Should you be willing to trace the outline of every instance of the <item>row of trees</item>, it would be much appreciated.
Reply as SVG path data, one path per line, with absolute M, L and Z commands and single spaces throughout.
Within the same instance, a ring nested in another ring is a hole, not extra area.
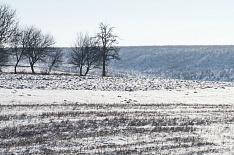
M 35 74 L 34 67 L 35 64 L 39 61 L 45 61 L 50 58 L 49 57 L 53 58 L 58 53 L 62 53 L 56 48 L 52 47 L 55 43 L 53 38 L 52 36 L 48 34 L 44 35 L 41 30 L 38 29 L 34 27 L 28 27 L 22 30 L 17 29 L 13 35 L 11 36 L 9 53 L 14 56 L 15 60 L 15 73 L 17 73 L 17 67 L 20 61 L 24 58 L 28 59 L 29 64 L 31 68 L 33 74 Z M 51 61 L 51 66 L 53 66 L 52 62 Z
M 34 65 L 39 61 L 49 63 L 49 67 L 48 72 L 51 72 L 52 68 L 63 62 L 63 55 L 61 49 L 54 47 L 55 43 L 53 36 L 49 34 L 43 34 L 43 32 L 35 27 L 34 26 L 22 28 L 19 27 L 19 23 L 16 17 L 16 12 L 6 5 L 1 5 L 0 8 L 0 65 L 3 66 L 7 63 L 7 61 L 10 56 L 15 59 L 15 73 L 17 73 L 17 68 L 20 61 L 27 59 L 31 68 L 32 73 L 35 74 Z M 72 47 L 72 52 L 70 53 L 70 57 L 69 62 L 79 68 L 80 74 L 81 76 L 86 75 L 91 69 L 96 68 L 102 68 L 102 76 L 106 76 L 106 67 L 111 59 L 120 59 L 118 54 L 119 48 L 115 47 L 117 43 L 117 36 L 113 34 L 113 28 L 106 24 L 100 22 L 99 27 L 99 33 L 91 37 L 87 33 L 85 34 L 80 33 L 77 37 L 74 47 Z
M 100 32 L 95 36 L 94 37 L 90 37 L 87 33 L 85 34 L 80 33 L 77 37 L 76 42 L 74 46 L 73 51 L 70 58 L 70 63 L 77 66 L 78 67 L 80 71 L 80 75 L 86 75 L 89 71 L 90 70 L 94 68 L 102 68 L 102 76 L 106 76 L 106 67 L 111 59 L 121 60 L 118 53 L 119 49 L 115 46 L 114 46 L 117 42 L 117 36 L 113 34 L 113 27 L 109 27 L 107 24 L 101 23 L 100 22 L 99 28 Z M 83 74 L 83 69 L 85 69 L 85 71 Z

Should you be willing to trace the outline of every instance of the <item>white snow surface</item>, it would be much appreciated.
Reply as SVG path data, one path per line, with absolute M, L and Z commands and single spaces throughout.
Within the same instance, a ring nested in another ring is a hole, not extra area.
M 1 103 L 5 104 L 18 103 L 16 104 L 25 103 L 35 104 L 52 103 L 61 103 L 65 101 L 71 102 L 90 103 L 122 103 L 126 100 L 133 100 L 138 103 L 145 103 L 143 104 L 152 103 L 169 103 L 202 104 L 233 104 L 234 100 L 234 87 L 229 87 L 225 88 L 220 88 L 214 89 L 216 88 L 198 89 L 168 90 L 160 90 L 138 91 L 104 91 L 96 90 L 98 91 L 86 90 L 65 90 L 61 89 L 57 90 L 46 89 L 48 90 L 36 89 L 0 89 Z
M 105 78 L 94 76 L 86 77 L 58 75 L 38 75 L 10 74 L 2 73 L 0 77 L 0 150 L 2 154 L 14 153 L 19 154 L 115 154 L 210 154 L 234 154 L 234 83 L 228 82 L 194 81 L 151 78 L 131 78 L 109 77 Z

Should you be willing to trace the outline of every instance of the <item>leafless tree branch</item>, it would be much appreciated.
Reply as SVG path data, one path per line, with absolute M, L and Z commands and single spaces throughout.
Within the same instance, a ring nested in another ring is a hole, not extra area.
M 119 53 L 118 55 L 119 48 L 115 47 L 115 46 L 118 42 L 117 43 L 118 36 L 114 35 L 113 33 L 114 27 L 110 27 L 109 25 L 102 23 L 99 24 L 99 28 L 100 32 L 97 35 L 98 44 L 99 44 L 101 51 L 100 49 L 102 64 L 102 76 L 106 76 L 106 67 L 111 58 L 112 59 L 120 60 Z
M 99 49 L 97 45 L 96 47 L 96 43 L 95 38 L 90 37 L 87 33 L 85 34 L 80 33 L 77 37 L 73 50 L 70 56 L 70 63 L 78 67 L 80 71 L 80 75 L 83 76 L 87 75 L 88 73 L 91 69 L 99 67 L 100 63 L 99 54 Z M 85 67 L 86 69 L 85 73 L 83 73 L 83 70 Z

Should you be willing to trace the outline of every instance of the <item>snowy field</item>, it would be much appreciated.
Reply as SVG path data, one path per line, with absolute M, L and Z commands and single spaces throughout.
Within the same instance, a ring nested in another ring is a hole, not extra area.
M 113 78 L 90 77 L 47 75 L 18 75 L 2 73 L 0 76 L 0 154 L 7 154 L 110 154 L 177 154 L 234 154 L 234 83 L 222 82 L 193 81 L 149 78 Z

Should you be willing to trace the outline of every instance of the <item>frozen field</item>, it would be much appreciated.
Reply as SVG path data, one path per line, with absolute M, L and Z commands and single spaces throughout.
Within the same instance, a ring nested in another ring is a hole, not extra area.
M 7 154 L 112 154 L 204 154 L 234 154 L 234 83 L 175 80 L 165 79 L 131 78 L 105 78 L 95 77 L 26 75 L 0 74 L 0 154 Z

